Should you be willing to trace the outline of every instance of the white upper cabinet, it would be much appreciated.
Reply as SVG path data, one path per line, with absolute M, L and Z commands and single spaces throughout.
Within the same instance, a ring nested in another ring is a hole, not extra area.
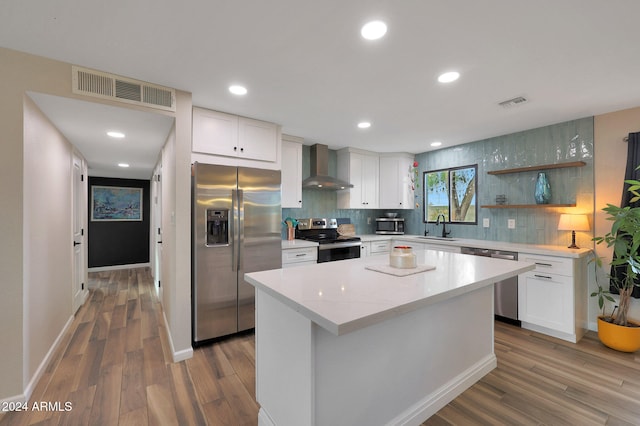
M 414 157 L 412 154 L 404 153 L 395 153 L 391 154 L 380 154 L 379 165 L 379 182 L 380 187 L 379 196 L 379 208 L 386 209 L 413 209 L 414 205 L 414 191 L 411 185 L 411 173 Z
M 379 155 L 376 153 L 349 148 L 345 148 L 337 151 L 337 174 L 339 179 L 346 180 L 355 187 L 345 190 L 338 191 L 337 200 L 337 208 L 358 208 L 373 209 L 378 208 L 379 202 L 378 198 L 379 190 Z
M 282 183 L 281 187 L 282 191 L 281 196 L 281 200 L 282 208 L 302 208 L 302 143 L 298 142 L 292 141 L 290 137 L 283 135 L 282 146 L 282 166 L 281 173 Z
M 275 124 L 205 109 L 193 107 L 193 121 L 192 152 L 268 162 L 276 162 L 278 158 L 279 136 L 279 126 Z

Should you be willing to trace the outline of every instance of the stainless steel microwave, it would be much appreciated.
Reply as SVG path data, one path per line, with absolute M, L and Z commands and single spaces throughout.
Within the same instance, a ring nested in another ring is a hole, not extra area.
M 400 235 L 404 234 L 404 218 L 388 218 L 376 218 L 376 234 Z

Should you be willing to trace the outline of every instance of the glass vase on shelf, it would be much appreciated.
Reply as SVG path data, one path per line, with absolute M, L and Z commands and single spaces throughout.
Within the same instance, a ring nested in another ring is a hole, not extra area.
M 551 197 L 551 188 L 546 173 L 542 172 L 539 172 L 536 182 L 534 196 L 536 204 L 549 204 Z

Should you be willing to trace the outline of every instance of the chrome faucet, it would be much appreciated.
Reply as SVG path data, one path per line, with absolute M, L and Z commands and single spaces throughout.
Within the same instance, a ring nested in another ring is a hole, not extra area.
M 440 214 L 437 216 L 436 225 L 436 226 L 440 225 L 441 222 L 443 227 L 442 230 L 442 238 L 446 238 L 451 232 L 451 231 L 446 232 L 446 225 L 445 218 L 444 214 Z M 440 220 L 442 217 L 442 223 Z

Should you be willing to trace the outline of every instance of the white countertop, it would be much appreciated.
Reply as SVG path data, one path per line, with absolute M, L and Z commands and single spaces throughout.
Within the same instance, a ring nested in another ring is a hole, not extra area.
M 283 250 L 290 249 L 304 248 L 313 247 L 317 247 L 319 244 L 316 242 L 309 241 L 298 239 L 292 240 L 281 240 L 281 246 Z
M 266 292 L 335 335 L 342 335 L 394 317 L 477 289 L 501 280 L 534 269 L 534 264 L 429 250 L 416 250 L 418 264 L 436 265 L 437 269 L 403 277 L 398 277 L 365 269 L 369 264 L 388 264 L 389 256 L 385 254 L 356 259 L 315 264 L 293 268 L 272 270 L 245 274 L 245 279 L 257 288 Z
M 439 239 L 427 238 L 417 235 L 374 235 L 368 234 L 366 235 L 359 235 L 363 241 L 387 240 L 396 239 L 412 241 L 428 244 L 450 245 L 460 247 L 468 247 L 494 249 L 524 253 L 545 255 L 574 258 L 580 258 L 588 255 L 593 251 L 589 248 L 571 249 L 564 246 L 527 244 L 496 241 L 458 238 Z

